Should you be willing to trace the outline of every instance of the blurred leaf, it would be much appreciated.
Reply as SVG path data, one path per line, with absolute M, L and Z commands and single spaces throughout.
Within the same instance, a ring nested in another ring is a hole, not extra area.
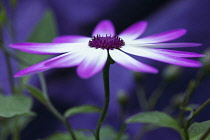
M 56 36 L 57 35 L 56 24 L 55 22 L 53 13 L 49 10 L 46 10 L 46 11 L 43 17 L 38 26 L 37 26 L 32 34 L 28 40 L 30 42 L 51 42 Z
M 28 97 L 20 95 L 16 95 L 6 96 L 8 97 L 0 95 L 0 117 L 9 118 L 9 117 L 13 117 L 19 115 L 34 115 L 34 113 L 30 111 L 30 110 L 32 106 L 32 100 Z
M 188 130 L 189 132 L 190 140 L 199 140 L 200 138 L 210 126 L 210 120 L 208 121 L 202 122 L 200 123 L 196 122 L 191 125 Z M 206 140 L 210 140 L 210 134 L 206 139 Z
M 117 133 L 111 126 L 102 126 L 100 133 L 100 139 L 103 140 L 112 140 L 116 137 Z M 37 139 L 40 140 L 72 140 L 72 139 L 68 133 L 57 133 L 53 135 L 48 137 L 49 138 L 43 139 Z M 75 134 L 78 140 L 95 140 L 94 136 L 91 133 L 91 135 L 81 132 L 76 131 Z M 126 135 L 124 135 L 121 140 L 128 140 L 128 136 Z
M 43 94 L 40 90 L 35 87 L 30 85 L 26 85 L 26 87 L 30 93 L 31 94 L 38 100 L 44 104 L 46 103 L 46 100 Z
M 34 30 L 34 31 L 30 37 L 27 41 L 28 42 L 51 42 L 53 38 L 55 38 L 57 33 L 56 28 L 55 21 L 53 17 L 53 15 L 51 11 L 47 10 L 44 15 L 42 19 L 38 25 Z M 18 54 L 23 58 L 26 60 L 28 60 L 31 64 L 35 64 L 44 60 L 50 57 L 48 56 L 50 55 L 39 55 L 27 53 L 19 51 Z
M 29 123 L 32 121 L 32 117 L 30 116 L 19 116 L 17 117 L 4 120 L 1 121 L 1 135 L 2 133 L 1 137 L 3 140 L 7 138 L 8 138 L 8 136 L 14 132 L 14 126 L 17 125 L 19 130 L 20 131 L 24 129 L 27 125 Z
M 64 116 L 67 117 L 69 117 L 76 114 L 83 113 L 91 113 L 96 112 L 100 113 L 101 111 L 101 109 L 95 106 L 89 105 L 81 105 L 83 106 L 79 106 L 71 108 L 66 111 Z
M 181 132 L 181 129 L 177 123 L 176 120 L 169 116 L 169 115 L 162 112 L 154 111 L 156 112 L 148 112 L 140 113 L 130 117 L 125 121 L 128 123 L 147 123 L 155 125 L 161 127 L 166 127 L 174 129 L 178 131 L 179 132 Z
M 0 6 L 0 31 L 2 27 L 3 22 L 4 23 L 6 19 L 6 12 L 3 6 Z
M 13 8 L 15 8 L 17 4 L 17 0 L 10 0 L 10 2 Z
M 57 133 L 51 136 L 46 139 L 38 139 L 41 140 L 72 140 L 72 139 L 68 133 Z M 81 132 L 75 132 L 75 134 L 78 140 L 94 140 L 94 137 L 92 136 L 85 135 Z
M 118 134 L 118 132 L 117 132 L 110 126 L 102 126 L 100 134 L 101 140 L 114 140 Z M 128 140 L 129 139 L 127 135 L 125 134 L 124 134 L 121 139 L 122 140 Z

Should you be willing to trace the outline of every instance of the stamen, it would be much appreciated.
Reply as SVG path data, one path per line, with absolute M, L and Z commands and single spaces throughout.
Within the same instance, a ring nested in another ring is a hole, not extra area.
M 113 50 L 114 49 L 118 49 L 125 45 L 125 42 L 119 37 L 117 35 L 113 36 L 109 35 L 110 36 L 106 35 L 105 37 L 98 35 L 96 36 L 92 36 L 94 37 L 90 40 L 88 45 L 91 47 L 100 48 L 109 50 L 109 49 Z

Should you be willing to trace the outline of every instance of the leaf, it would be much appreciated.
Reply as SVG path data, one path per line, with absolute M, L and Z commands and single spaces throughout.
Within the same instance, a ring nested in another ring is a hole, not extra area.
M 95 106 L 89 105 L 81 105 L 83 106 L 79 106 L 71 108 L 66 111 L 64 115 L 65 117 L 69 117 L 76 114 L 83 113 L 88 113 L 99 112 L 100 114 L 101 110 L 101 109 Z
M 34 30 L 34 31 L 30 37 L 27 41 L 28 42 L 51 42 L 53 38 L 55 38 L 57 33 L 56 29 L 55 20 L 54 20 L 52 12 L 49 10 L 48 9 L 45 13 L 45 14 L 42 19 L 38 25 Z M 48 58 L 49 58 L 49 55 L 39 55 L 27 53 L 20 51 L 19 50 L 18 55 L 26 60 L 30 60 L 28 61 L 32 64 L 35 64 Z
M 119 133 L 112 128 L 114 127 L 108 126 L 102 126 L 100 133 L 101 140 L 114 140 L 118 134 Z M 124 133 L 121 139 L 122 140 L 128 140 L 129 139 L 127 135 L 125 134 Z
M 34 30 L 34 31 L 31 35 L 27 41 L 28 42 L 51 42 L 53 38 L 55 38 L 57 34 L 56 26 L 55 24 L 55 20 L 54 20 L 52 12 L 50 10 L 46 10 L 46 11 L 43 17 L 40 22 Z M 25 60 L 30 64 L 32 65 L 40 62 L 44 60 L 45 60 L 51 56 L 47 55 L 38 55 L 24 52 L 20 51 L 18 51 L 17 55 Z M 22 84 L 21 86 L 28 82 L 30 76 L 26 76 L 21 78 L 22 80 Z M 23 65 L 21 65 L 21 69 L 28 67 L 29 66 Z
M 51 136 L 46 139 L 43 140 L 72 140 L 72 139 L 68 133 L 57 133 Z M 94 140 L 94 137 L 92 136 L 86 135 L 81 132 L 75 132 L 75 134 L 78 140 Z M 42 140 L 44 139 L 40 139 L 38 140 Z
M 4 7 L 2 6 L 0 6 L 0 10 L 1 8 L 0 13 L 0 32 L 2 27 L 2 26 L 6 19 L 6 12 Z M 0 38 L 0 40 L 1 40 L 1 39 Z
M 19 115 L 34 115 L 34 113 L 30 111 L 30 110 L 32 106 L 32 100 L 28 97 L 20 95 L 18 95 L 4 96 L 0 95 L 0 117 L 3 117 L 8 118 L 13 117 Z
M 190 140 L 199 140 L 200 138 L 210 126 L 210 120 L 203 122 L 200 123 L 196 122 L 191 125 L 188 130 L 190 138 Z M 206 139 L 206 140 L 210 140 L 210 134 Z
M 117 133 L 111 126 L 102 126 L 101 128 L 100 135 L 100 139 L 103 140 L 112 140 L 116 137 Z M 59 132 L 45 139 L 37 139 L 40 140 L 72 140 L 72 139 L 68 133 L 63 133 Z M 79 131 L 75 131 L 75 134 L 77 138 L 77 140 L 95 140 L 94 136 L 92 134 L 80 132 Z M 128 136 L 127 135 L 123 135 L 123 136 L 121 140 L 128 140 Z
M 26 87 L 31 94 L 38 100 L 42 103 L 45 104 L 47 102 L 43 94 L 40 90 L 35 87 L 30 85 L 26 85 Z
M 181 129 L 177 123 L 175 119 L 174 119 L 168 115 L 162 112 L 155 111 L 153 112 L 146 112 L 137 114 L 133 116 L 132 116 L 126 120 L 126 123 L 147 123 L 155 125 L 161 127 L 165 127 L 174 129 L 178 131 L 179 132 L 181 132 Z
M 28 124 L 32 121 L 33 118 L 30 116 L 19 116 L 17 117 L 16 117 L 8 119 L 3 120 L 3 123 L 1 123 L 1 128 L 0 126 L 1 132 L 1 138 L 4 140 L 6 140 L 10 134 L 14 133 L 14 126 L 18 126 L 19 131 L 23 130 L 27 125 Z

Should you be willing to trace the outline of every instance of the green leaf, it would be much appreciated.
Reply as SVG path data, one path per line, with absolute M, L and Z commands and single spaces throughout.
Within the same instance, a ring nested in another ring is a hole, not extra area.
M 208 121 L 202 122 L 200 123 L 196 122 L 191 125 L 188 130 L 190 138 L 190 140 L 199 140 L 200 138 L 210 126 L 210 120 Z M 206 140 L 210 140 L 210 134 L 206 139 Z
M 101 110 L 101 109 L 95 106 L 89 105 L 81 105 L 83 106 L 79 106 L 71 108 L 66 111 L 64 115 L 65 117 L 69 117 L 76 114 L 83 113 L 88 113 L 99 112 L 100 114 Z
M 102 126 L 100 133 L 101 140 L 114 140 L 118 134 L 118 132 L 114 130 L 114 128 L 110 126 Z M 130 138 L 125 134 L 124 134 L 121 139 L 122 140 L 127 140 Z
M 153 112 L 146 112 L 137 114 L 133 116 L 132 116 L 126 120 L 126 123 L 147 123 L 155 125 L 161 127 L 166 127 L 174 129 L 178 131 L 179 132 L 181 132 L 181 129 L 177 123 L 176 120 L 169 116 L 169 115 L 162 112 L 155 111 Z
M 43 17 L 38 25 L 35 29 L 32 34 L 28 40 L 30 42 L 50 42 L 56 37 L 57 33 L 56 26 L 53 13 L 51 12 L 53 11 L 47 10 L 46 11 Z
M 28 42 L 52 42 L 52 39 L 55 38 L 57 33 L 56 28 L 55 21 L 53 17 L 53 13 L 49 10 L 47 10 L 44 15 L 42 19 L 38 25 L 34 30 L 34 31 L 30 37 L 27 41 Z M 49 55 L 39 55 L 27 53 L 20 51 L 19 50 L 18 55 L 19 55 L 26 60 L 29 60 L 30 64 L 35 64 L 48 58 L 49 58 Z
M 19 115 L 34 115 L 34 113 L 30 111 L 30 110 L 32 106 L 32 100 L 28 97 L 20 95 L 16 95 L 6 96 L 8 97 L 0 95 L 0 117 L 3 117 L 8 118 L 13 117 Z
M 38 100 L 44 104 L 47 102 L 43 94 L 40 90 L 35 87 L 30 85 L 26 85 L 26 87 L 31 94 Z
M 0 129 L 1 131 L 1 136 L 2 140 L 6 140 L 9 136 L 11 134 L 14 132 L 14 127 L 17 126 L 19 131 L 23 130 L 27 125 L 28 124 L 32 121 L 33 118 L 30 116 L 18 116 L 16 117 L 11 118 L 7 119 L 9 118 L 2 120 L 1 121 Z
M 0 32 L 2 27 L 2 26 L 6 19 L 6 12 L 3 6 L 0 6 L 1 10 L 0 11 Z M 1 39 L 0 38 L 0 40 L 1 40 Z
M 72 140 L 72 139 L 68 133 L 57 133 L 51 136 L 46 139 L 43 140 Z M 75 132 L 75 134 L 78 140 L 94 140 L 94 137 L 92 136 L 86 135 L 81 132 Z M 38 140 L 42 140 L 44 139 L 40 139 Z

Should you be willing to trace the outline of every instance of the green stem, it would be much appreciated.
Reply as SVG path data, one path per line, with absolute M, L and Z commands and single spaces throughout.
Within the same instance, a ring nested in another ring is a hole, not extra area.
M 210 98 L 204 102 L 193 114 L 191 118 L 187 121 L 187 126 L 188 128 L 190 124 L 194 118 L 196 116 L 208 105 L 210 104 Z
M 73 140 L 77 140 L 75 135 L 70 125 L 70 124 L 66 118 L 61 115 L 53 105 L 50 100 L 47 93 L 47 89 L 46 82 L 42 73 L 39 73 L 39 77 L 42 88 L 42 91 L 47 102 L 47 104 L 46 104 L 48 109 L 63 123 L 66 127 L 72 139 Z
M 185 140 L 189 140 L 188 126 L 186 121 L 185 114 L 186 112 L 185 108 L 188 104 L 196 88 L 200 85 L 201 81 L 205 78 L 205 74 L 204 69 L 201 69 L 198 73 L 195 80 L 192 80 L 189 84 L 186 91 L 185 92 L 185 97 L 181 107 L 183 108 L 180 112 L 179 116 L 178 121 L 180 125 L 183 129 L 184 133 L 184 138 Z
M 152 110 L 155 106 L 160 98 L 162 96 L 163 92 L 167 86 L 168 84 L 167 85 L 166 81 L 162 81 L 164 82 L 160 83 L 159 87 L 154 91 L 149 99 L 148 104 L 148 110 Z
M 142 83 L 138 83 L 140 84 L 137 86 L 136 96 L 137 94 L 139 104 L 141 109 L 144 111 L 148 109 L 148 102 L 146 97 L 146 93 L 144 89 L 144 87 Z
M 113 140 L 121 140 L 122 137 L 126 129 L 127 125 L 128 124 L 124 123 L 119 133 L 115 139 Z
M 18 122 L 18 118 L 14 117 L 16 118 L 12 118 L 15 120 L 13 131 L 12 140 L 20 140 L 19 131 Z
M 96 140 L 100 140 L 100 130 L 101 126 L 103 123 L 108 109 L 110 96 L 110 92 L 109 79 L 109 72 L 110 64 L 107 60 L 107 63 L 104 69 L 103 70 L 103 77 L 104 87 L 105 97 L 105 101 L 103 109 L 100 117 L 97 124 L 96 131 Z
M 12 71 L 12 65 L 10 60 L 10 56 L 6 53 L 4 52 L 6 64 L 7 69 L 8 73 L 10 87 L 11 89 L 11 91 L 14 95 L 15 91 L 15 84 Z

